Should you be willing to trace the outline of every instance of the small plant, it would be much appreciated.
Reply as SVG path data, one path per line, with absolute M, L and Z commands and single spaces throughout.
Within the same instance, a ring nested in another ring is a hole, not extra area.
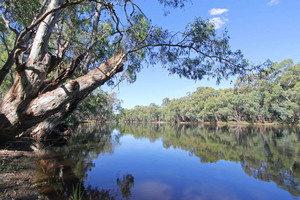
M 70 197 L 71 200 L 81 200 L 83 199 L 84 191 L 82 191 L 81 182 L 79 183 L 74 187 L 73 185 L 73 191 L 71 196 Z

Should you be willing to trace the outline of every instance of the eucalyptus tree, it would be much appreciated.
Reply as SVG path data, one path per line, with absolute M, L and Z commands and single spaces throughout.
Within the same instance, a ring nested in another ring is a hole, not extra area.
M 117 99 L 116 97 L 116 93 L 113 93 L 109 94 L 100 89 L 96 89 L 94 92 L 88 95 L 73 113 L 69 119 L 68 117 L 68 120 L 73 121 L 92 120 L 96 120 L 98 122 L 104 122 L 108 120 L 113 120 L 115 116 L 115 114 L 113 113 L 119 112 L 121 108 L 121 100 Z
M 95 89 L 107 82 L 116 83 L 125 79 L 133 81 L 145 62 L 152 64 L 159 62 L 173 74 L 192 79 L 201 79 L 205 76 L 215 77 L 218 81 L 231 75 L 244 73 L 251 68 L 239 50 L 234 52 L 230 49 L 228 33 L 221 36 L 217 35 L 213 25 L 207 20 L 197 18 L 181 32 L 174 33 L 152 24 L 138 4 L 143 4 L 132 0 L 1 0 L 0 11 L 2 16 L 1 25 L 1 45 L 6 47 L 7 54 L 0 70 L 0 85 L 10 72 L 13 72 L 12 85 L 7 93 L 2 98 L 0 108 L 0 137 L 2 142 L 30 129 L 33 136 L 40 138 L 50 132 L 62 120 L 71 114 L 82 100 Z M 183 7 L 187 0 L 157 0 L 167 9 Z
M 273 67 L 266 70 L 266 73 L 263 74 L 263 80 L 261 80 L 259 84 L 259 88 L 262 92 L 263 101 L 269 113 L 269 119 L 279 121 L 284 121 L 292 123 L 297 123 L 299 119 L 300 113 L 299 88 L 300 84 L 300 77 L 299 79 L 300 71 L 300 65 L 299 63 L 295 65 L 291 59 L 283 61 L 279 63 L 274 63 Z
M 147 109 L 147 115 L 149 116 L 149 120 L 147 121 L 159 122 L 161 119 L 161 108 L 157 105 L 155 103 L 151 103 L 147 108 L 146 111 Z
M 235 109 L 238 106 L 241 116 L 247 121 L 268 122 L 279 121 L 291 123 L 298 123 L 300 111 L 299 92 L 299 86 L 300 64 L 295 65 L 290 58 L 279 63 L 273 63 L 272 67 L 267 68 L 263 73 L 259 74 L 255 73 L 246 75 L 244 78 L 236 80 L 236 86 L 234 100 Z
M 193 103 L 195 108 L 196 116 L 198 121 L 203 121 L 207 120 L 207 116 L 208 116 L 205 109 L 205 104 L 206 104 L 210 101 L 208 100 L 214 99 L 218 96 L 219 92 L 212 88 L 206 87 L 198 87 L 196 91 L 191 94 L 191 98 L 193 99 Z
M 219 115 L 221 121 L 223 121 L 227 122 L 232 120 L 233 112 L 233 105 L 231 104 L 233 96 L 233 89 L 231 88 L 227 89 L 224 89 L 220 91 L 220 95 L 218 96 L 217 101 L 218 109 L 216 113 Z

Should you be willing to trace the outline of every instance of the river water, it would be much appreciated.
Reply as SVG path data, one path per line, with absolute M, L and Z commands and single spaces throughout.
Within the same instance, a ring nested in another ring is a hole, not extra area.
M 45 195 L 52 199 L 66 199 L 71 197 L 79 199 L 127 199 L 140 199 L 144 200 L 151 199 L 192 199 L 228 199 L 232 200 L 239 199 L 281 199 L 300 199 L 300 151 L 300 136 L 299 127 L 273 127 L 269 126 L 241 127 L 187 126 L 154 125 L 150 124 L 144 125 L 98 125 L 86 124 L 77 127 L 67 144 L 60 146 L 52 146 L 41 150 L 37 164 L 39 168 L 36 178 L 40 193 Z

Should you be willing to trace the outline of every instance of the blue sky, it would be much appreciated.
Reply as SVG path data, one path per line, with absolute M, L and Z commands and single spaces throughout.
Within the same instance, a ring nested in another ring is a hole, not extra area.
M 226 28 L 231 38 L 230 43 L 233 50 L 241 49 L 246 58 L 255 65 L 263 62 L 268 59 L 275 62 L 279 62 L 285 59 L 292 58 L 296 64 L 300 61 L 300 0 L 195 0 L 191 3 L 187 3 L 183 9 L 171 9 L 169 15 L 164 16 L 164 8 L 157 1 L 151 0 L 146 0 L 142 1 L 136 1 L 147 16 L 152 19 L 152 23 L 167 29 L 174 31 L 183 30 L 188 22 L 192 22 L 196 17 L 200 17 L 204 19 L 209 19 L 214 23 L 220 33 Z M 185 96 L 187 92 L 194 92 L 198 86 L 207 86 L 217 88 L 228 88 L 234 86 L 228 81 L 223 81 L 218 85 L 215 84 L 215 80 L 207 80 L 197 81 L 180 78 L 176 75 L 169 75 L 159 64 L 148 68 L 146 67 L 138 74 L 136 83 L 131 84 L 124 82 L 120 83 L 118 87 L 112 89 L 106 86 L 102 88 L 109 92 L 116 92 L 118 98 L 123 100 L 122 108 L 132 109 L 135 105 L 141 105 L 145 106 L 151 103 L 161 104 L 162 100 L 166 97 L 171 99 Z

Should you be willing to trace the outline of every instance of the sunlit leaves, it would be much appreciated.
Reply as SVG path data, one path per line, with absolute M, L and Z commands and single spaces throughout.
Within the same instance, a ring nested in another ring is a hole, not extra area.
M 7 18 L 11 21 L 11 25 L 15 28 L 20 31 L 21 30 L 26 26 L 30 24 L 39 11 L 42 4 L 42 1 L 38 0 L 1 0 L 1 4 L 2 8 L 1 7 L 1 12 L 4 12 L 4 6 L 7 9 L 5 14 Z

